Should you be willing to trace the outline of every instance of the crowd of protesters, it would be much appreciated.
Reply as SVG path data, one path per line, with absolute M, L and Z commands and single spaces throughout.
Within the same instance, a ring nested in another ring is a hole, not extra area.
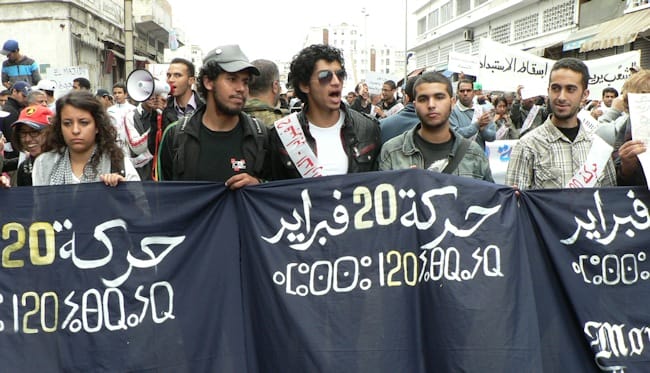
M 506 184 L 521 189 L 580 187 L 575 177 L 584 177 L 583 166 L 594 161 L 588 156 L 600 132 L 612 133 L 614 151 L 589 172 L 590 186 L 647 185 L 638 155 L 646 151 L 646 143 L 632 138 L 627 94 L 650 92 L 650 72 L 637 68 L 623 86 L 621 94 L 612 88 L 604 89 L 601 100 L 589 100 L 588 67 L 579 59 L 565 58 L 557 61 L 550 71 L 547 97 L 522 97 L 523 85 L 514 92 L 484 92 L 479 81 L 461 74 L 455 84 L 438 72 L 427 72 L 407 80 L 400 92 L 394 80 L 385 81 L 380 95 L 371 95 L 365 82 L 358 83 L 354 92 L 342 91 L 348 75 L 341 50 L 327 45 L 310 45 L 297 53 L 290 66 L 286 93 L 282 92 L 277 65 L 268 60 L 249 61 L 238 45 L 223 45 L 208 52 L 198 73 L 191 62 L 178 57 L 170 62 L 165 82 L 172 88 L 170 94 L 152 95 L 142 102 L 131 102 L 125 82 L 114 83 L 111 91 L 99 87 L 93 94 L 90 80 L 80 77 L 73 81 L 73 90 L 54 101 L 54 83 L 40 77 L 37 63 L 20 52 L 18 41 L 7 40 L 0 52 L 8 57 L 3 64 L 0 121 L 0 147 L 3 151 L 1 183 L 4 187 L 102 182 L 113 187 L 124 181 L 159 181 L 188 180 L 221 182 L 231 189 L 277 180 L 407 168 L 419 168 L 494 182 L 485 152 L 486 142 L 517 139 L 507 171 Z M 578 112 L 585 109 L 600 126 L 595 131 L 578 118 Z

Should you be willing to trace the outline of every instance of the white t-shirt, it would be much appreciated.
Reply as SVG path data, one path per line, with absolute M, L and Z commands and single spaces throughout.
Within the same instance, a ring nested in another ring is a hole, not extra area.
M 334 175 L 338 175 L 347 174 L 348 168 L 348 158 L 343 147 L 341 136 L 341 129 L 346 115 L 341 110 L 338 122 L 331 127 L 325 128 L 319 127 L 310 122 L 309 124 L 310 132 L 316 141 L 317 157 L 323 169 L 323 176 Z

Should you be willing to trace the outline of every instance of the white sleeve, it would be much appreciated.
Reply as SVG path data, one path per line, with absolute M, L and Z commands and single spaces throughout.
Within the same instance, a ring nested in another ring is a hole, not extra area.
M 145 131 L 141 136 L 135 127 L 134 122 L 134 116 L 137 110 L 131 110 L 125 115 L 124 120 L 124 130 L 126 135 L 126 139 L 129 149 L 137 155 L 144 153 L 148 148 L 148 140 L 149 130 Z
M 134 166 L 131 161 L 127 158 L 125 158 L 124 161 L 125 175 L 126 181 L 141 181 L 140 177 Z
M 49 185 L 50 174 L 52 170 L 52 166 L 54 162 L 53 158 L 56 158 L 53 153 L 43 153 L 35 159 L 32 170 L 32 185 L 35 186 Z

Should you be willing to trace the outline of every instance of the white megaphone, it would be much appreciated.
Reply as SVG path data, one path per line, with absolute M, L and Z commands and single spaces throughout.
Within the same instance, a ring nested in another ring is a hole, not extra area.
M 170 88 L 168 84 L 154 77 L 149 71 L 142 69 L 138 69 L 131 72 L 128 77 L 126 83 L 128 96 L 138 102 L 143 102 L 156 95 L 166 95 L 170 92 Z

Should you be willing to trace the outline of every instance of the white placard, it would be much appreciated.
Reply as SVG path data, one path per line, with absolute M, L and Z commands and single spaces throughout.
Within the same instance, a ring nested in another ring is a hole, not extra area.
M 509 91 L 516 92 L 518 85 L 523 85 L 530 92 L 534 92 L 528 98 L 542 93 L 546 96 L 549 72 L 555 61 L 534 55 L 530 53 L 484 38 L 480 40 L 479 61 L 479 69 L 478 82 L 482 83 L 483 89 L 488 90 Z
M 577 117 L 580 121 L 584 129 L 590 134 L 595 132 L 601 124 L 591 114 L 588 110 L 583 109 L 578 112 Z
M 478 81 L 482 83 L 484 90 L 510 91 L 515 92 L 519 85 L 523 85 L 522 98 L 526 98 L 541 95 L 547 95 L 547 89 L 551 69 L 556 61 L 537 56 L 507 45 L 483 38 L 480 43 Z M 620 93 L 623 84 L 630 75 L 629 66 L 640 66 L 640 50 L 633 51 L 597 59 L 583 61 L 589 69 L 589 99 L 600 99 L 602 95 L 602 90 L 607 87 L 615 87 Z
M 602 97 L 602 90 L 607 87 L 612 87 L 616 89 L 620 95 L 624 82 L 628 79 L 630 75 L 629 67 L 633 65 L 640 66 L 640 50 L 628 52 L 598 59 L 584 61 L 589 69 L 590 78 L 588 87 L 590 92 L 589 99 L 596 99 L 600 100 Z
M 650 140 L 650 94 L 644 94 L 628 93 L 628 101 L 632 139 L 642 141 L 648 147 Z M 646 176 L 647 181 L 650 176 L 650 153 L 647 151 L 638 155 L 637 155 Z
M 606 165 L 610 158 L 614 148 L 597 135 L 593 135 L 592 140 L 592 144 L 586 160 L 573 177 L 569 181 L 565 187 L 568 188 L 593 188 L 604 171 Z
M 47 79 L 54 82 L 56 88 L 54 92 L 55 97 L 59 97 L 69 92 L 73 86 L 73 80 L 76 78 L 82 77 L 90 80 L 89 75 L 89 71 L 87 66 L 71 66 L 67 67 L 50 67 L 46 69 Z
M 494 181 L 498 184 L 504 184 L 508 165 L 513 147 L 520 140 L 498 140 L 491 142 L 486 142 L 486 155 L 488 158 L 490 167 Z
M 368 89 L 370 94 L 381 94 L 381 92 L 384 82 L 388 80 L 392 80 L 396 82 L 400 79 L 395 79 L 394 75 L 372 72 L 366 72 L 366 84 L 368 85 Z
M 456 52 L 449 52 L 448 66 L 447 70 L 458 73 L 462 73 L 467 75 L 478 76 L 479 72 L 479 57 L 460 53 Z

